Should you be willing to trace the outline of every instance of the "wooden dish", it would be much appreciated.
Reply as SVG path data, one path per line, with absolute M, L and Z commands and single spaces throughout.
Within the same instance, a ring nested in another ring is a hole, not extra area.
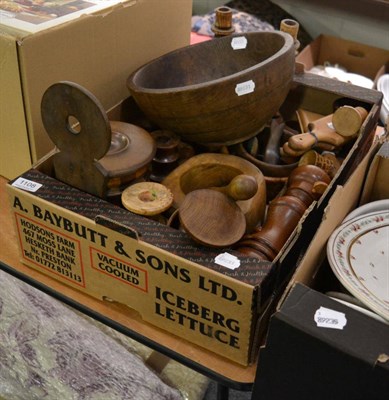
M 143 66 L 128 77 L 127 84 L 129 90 L 138 105 L 148 118 L 162 128 L 173 131 L 186 141 L 203 144 L 221 145 L 238 143 L 256 135 L 267 121 L 276 113 L 286 97 L 293 77 L 295 64 L 293 38 L 284 32 L 274 31 L 272 32 L 253 32 L 220 38 L 185 47 L 169 53 Z
M 246 229 L 246 222 L 244 214 L 232 198 L 224 194 L 214 190 L 208 189 L 199 189 L 188 193 L 179 209 L 179 219 L 186 232 L 197 242 L 210 247 L 228 247 L 234 244 L 240 240 L 244 234 Z
M 258 189 L 255 195 L 247 200 L 236 201 L 236 203 L 245 215 L 247 230 L 250 231 L 262 221 L 264 216 L 266 204 L 266 186 L 264 178 L 262 174 L 254 165 L 240 157 L 230 155 L 214 153 L 204 153 L 192 157 L 178 167 L 162 181 L 162 184 L 169 188 L 173 194 L 174 199 L 173 204 L 173 208 L 179 208 L 183 202 L 187 194 L 195 190 L 212 188 L 217 187 L 223 187 L 229 185 L 232 179 L 241 174 L 250 175 L 254 177 L 258 185 Z

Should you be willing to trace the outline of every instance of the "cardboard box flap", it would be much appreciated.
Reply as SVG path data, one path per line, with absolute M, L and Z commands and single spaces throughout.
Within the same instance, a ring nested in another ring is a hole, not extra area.
M 23 4 L 24 8 L 21 13 L 20 7 L 16 2 L 5 0 L 0 6 L 0 10 L 2 14 L 1 25 L 1 30 L 11 35 L 17 40 L 35 33 L 48 30 L 84 17 L 86 15 L 107 15 L 116 7 L 132 5 L 140 0 L 110 0 L 86 2 L 81 1 L 77 4 L 75 3 L 68 5 L 67 2 L 61 2 L 64 4 L 46 2 L 40 5 L 38 10 L 33 7 L 29 8 L 27 3 Z
M 1 175 L 12 176 L 11 171 L 15 168 L 21 171 L 28 169 L 31 164 L 29 141 L 27 135 L 25 135 L 26 127 L 26 123 L 24 118 L 23 95 L 19 80 L 20 74 L 17 55 L 17 47 L 12 37 L 5 35 L 0 37 L 0 54 L 1 54 L 0 67 L 0 167 Z M 4 142 L 7 137 L 12 137 L 12 140 Z M 15 157 L 16 153 L 20 156 Z
M 326 35 L 320 35 L 317 39 L 303 49 L 298 56 L 297 60 L 305 65 L 305 69 L 308 71 L 313 67 L 317 65 L 323 65 L 327 64 L 336 65 L 346 68 L 347 71 L 363 75 L 374 80 L 378 71 L 381 66 L 386 64 L 389 60 L 389 52 L 383 49 L 366 45 L 356 42 L 342 39 L 337 37 Z
M 364 204 L 368 201 L 376 201 L 384 199 L 389 199 L 389 181 L 388 177 L 389 165 L 389 143 L 387 138 L 375 156 L 372 162 L 367 176 L 366 181 L 362 195 L 360 205 Z

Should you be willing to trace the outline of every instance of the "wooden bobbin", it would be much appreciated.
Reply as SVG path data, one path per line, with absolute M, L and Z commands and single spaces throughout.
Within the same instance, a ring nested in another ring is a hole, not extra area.
M 156 182 L 139 182 L 130 186 L 124 190 L 121 197 L 123 206 L 130 211 L 143 216 L 154 216 L 162 213 L 171 207 L 173 200 L 173 196 L 170 190 L 165 186 Z

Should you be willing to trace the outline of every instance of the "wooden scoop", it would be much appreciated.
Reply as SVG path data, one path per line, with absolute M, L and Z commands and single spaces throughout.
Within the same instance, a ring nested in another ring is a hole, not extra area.
M 210 189 L 198 189 L 187 194 L 179 209 L 179 217 L 181 225 L 190 236 L 196 241 L 201 244 L 212 247 L 227 247 L 239 241 L 243 236 L 246 230 L 246 220 L 242 211 L 233 199 L 223 193 Z

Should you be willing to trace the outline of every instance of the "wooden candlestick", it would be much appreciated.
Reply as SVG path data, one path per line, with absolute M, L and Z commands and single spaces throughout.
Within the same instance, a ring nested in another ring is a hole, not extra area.
M 212 23 L 211 29 L 214 33 L 216 37 L 220 37 L 230 35 L 235 32 L 235 28 L 232 25 L 232 9 L 226 6 L 222 6 L 215 9 L 215 21 L 213 25 Z
M 151 169 L 150 180 L 159 183 L 172 171 L 178 166 L 180 138 L 172 132 L 165 130 L 158 130 L 151 133 L 156 143 L 156 153 L 151 164 Z

